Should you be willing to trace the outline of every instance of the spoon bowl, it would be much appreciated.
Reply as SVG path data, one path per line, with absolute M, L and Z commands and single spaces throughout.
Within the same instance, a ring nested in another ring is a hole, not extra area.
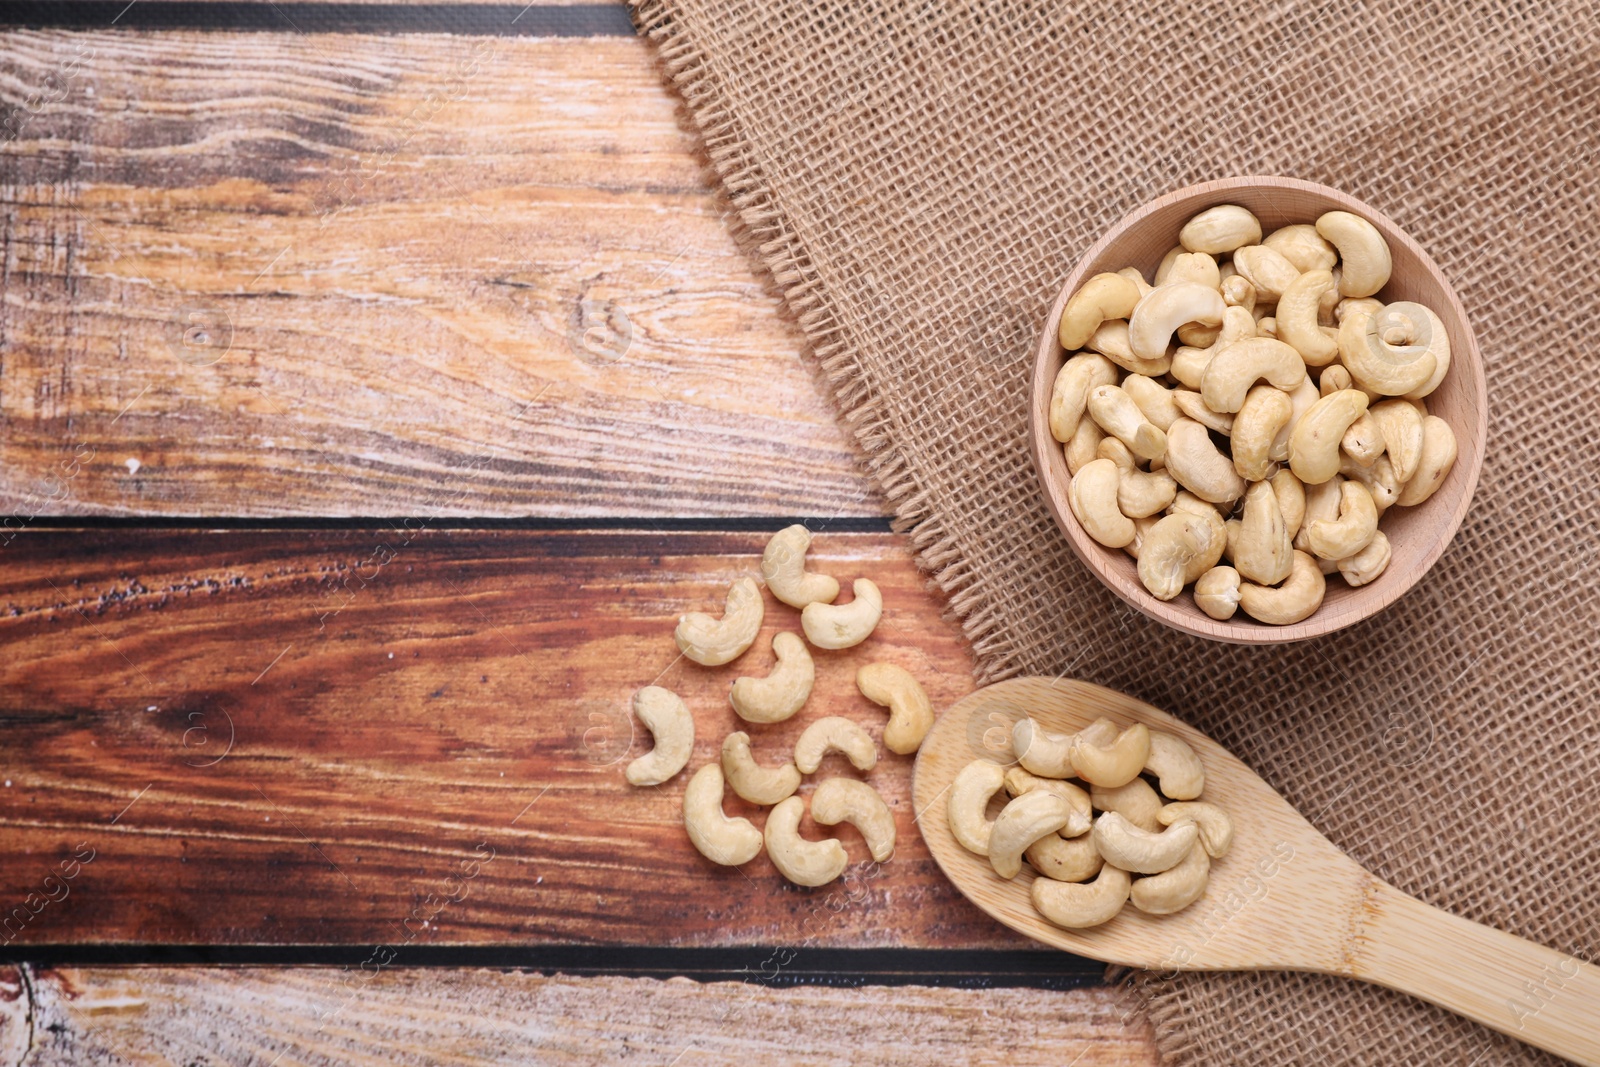
M 973 692 L 943 714 L 925 739 L 916 759 L 912 792 L 922 834 L 940 867 L 965 897 L 1002 923 L 1042 943 L 1106 962 L 1157 970 L 1293 970 L 1344 975 L 1409 993 L 1575 1062 L 1600 1067 L 1600 978 L 1588 962 L 1435 909 L 1381 881 L 1340 850 L 1250 768 L 1202 733 L 1148 704 L 1100 686 L 1069 679 L 1018 678 Z M 1236 827 L 1230 852 L 1212 863 L 1207 891 L 1193 905 L 1173 915 L 1149 915 L 1128 904 L 1110 923 L 1073 931 L 1054 926 L 1034 909 L 1029 893 L 1035 873 L 1026 865 L 1015 880 L 1000 879 L 986 858 L 967 851 L 953 837 L 946 814 L 947 793 L 959 770 L 978 758 L 1011 765 L 1011 726 L 1025 715 L 1056 733 L 1071 733 L 1104 716 L 1125 727 L 1137 722 L 1179 737 L 1194 749 L 1206 771 L 1203 799 L 1227 810 Z

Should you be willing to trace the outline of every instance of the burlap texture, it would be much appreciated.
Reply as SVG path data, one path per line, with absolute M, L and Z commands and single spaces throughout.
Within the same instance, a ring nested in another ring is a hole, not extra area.
M 1595 709 L 1600 611 L 1600 469 L 1593 444 L 1600 419 L 1600 268 L 1600 15 L 1583 5 L 1210 3 L 1180 10 L 1142 3 L 1095 5 L 774 4 L 749 0 L 650 0 L 635 12 L 686 103 L 751 242 L 800 322 L 899 517 L 973 641 L 983 678 L 1066 673 L 1125 690 L 1191 720 L 1252 765 L 1340 846 L 1381 877 L 1435 905 L 1593 960 L 1600 923 L 1600 718 Z M 1457 286 L 1485 353 L 1491 402 L 1488 458 L 1467 524 L 1423 583 L 1377 619 L 1314 642 L 1266 650 L 1226 646 L 1179 635 L 1122 606 L 1074 558 L 1043 504 L 1026 446 L 1028 369 L 1044 314 L 1076 257 L 1112 222 L 1150 198 L 1198 180 L 1270 172 L 1330 183 L 1382 208 L 1425 246 Z M 1409 998 L 1337 978 L 1273 973 L 1134 977 L 1169 1063 L 1539 1063 L 1553 1059 Z

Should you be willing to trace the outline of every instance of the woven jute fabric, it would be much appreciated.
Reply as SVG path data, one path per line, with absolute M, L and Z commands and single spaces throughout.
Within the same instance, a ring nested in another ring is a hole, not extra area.
M 920 559 L 973 640 L 982 679 L 1065 673 L 1125 690 L 1190 720 L 1252 765 L 1335 842 L 1378 875 L 1430 903 L 1594 961 L 1600 948 L 1600 711 L 1600 460 L 1600 14 L 1582 4 L 1281 3 L 964 5 L 648 0 L 635 13 L 686 104 L 748 240 L 792 308 Z M 1079 564 L 1045 509 L 1026 444 L 1030 358 L 1049 306 L 1078 254 L 1126 212 L 1175 187 L 1233 174 L 1287 174 L 1337 186 L 1387 212 L 1428 250 L 1457 286 L 1486 358 L 1491 410 L 1487 461 L 1471 512 L 1451 548 L 1417 588 L 1374 620 L 1308 643 L 1255 650 L 1180 636 L 1120 604 Z M 1153 1019 L 1163 1056 L 1171 1063 L 1543 1063 L 1552 1058 L 1415 1000 L 1342 978 L 1263 973 L 1131 976 L 1130 998 Z

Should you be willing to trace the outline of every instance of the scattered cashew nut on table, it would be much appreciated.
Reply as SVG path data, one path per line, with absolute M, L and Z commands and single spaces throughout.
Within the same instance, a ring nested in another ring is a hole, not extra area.
M 721 765 L 726 782 L 738 796 L 749 802 L 765 806 L 773 805 L 794 794 L 801 781 L 801 773 L 791 761 L 780 767 L 764 767 L 756 762 L 751 752 L 749 735 L 740 730 L 725 737 L 721 752 Z
M 627 782 L 639 786 L 652 786 L 661 784 L 674 776 L 686 765 L 692 753 L 695 731 L 693 717 L 682 699 L 669 690 L 658 686 L 648 686 L 637 691 L 632 700 L 633 711 L 655 738 L 652 751 L 630 762 L 624 772 Z
M 762 851 L 763 835 L 748 819 L 727 816 L 722 807 L 724 788 L 723 772 L 715 763 L 702 766 L 690 780 L 684 794 L 683 805 L 684 822 L 689 838 L 699 852 L 712 862 L 727 866 L 738 866 L 749 861 Z
M 859 668 L 856 679 L 859 690 L 868 700 L 890 709 L 890 716 L 883 733 L 885 746 L 895 754 L 908 755 L 917 751 L 934 721 L 932 705 L 924 689 L 908 671 L 896 665 L 887 663 L 872 663 Z
M 801 734 L 795 745 L 794 763 L 803 774 L 814 774 L 828 751 L 838 751 L 845 755 L 856 769 L 865 771 L 874 768 L 877 758 L 876 747 L 869 734 L 857 724 L 840 716 L 827 716 L 811 723 Z
M 698 611 L 681 616 L 673 636 L 681 652 L 694 662 L 708 666 L 718 666 L 729 662 L 743 654 L 755 640 L 760 628 L 764 612 L 760 588 L 752 578 L 744 577 L 734 582 L 727 595 L 724 613 L 720 619 Z
M 761 572 L 768 589 L 783 603 L 801 609 L 811 603 L 829 603 L 840 592 L 837 580 L 828 575 L 806 571 L 806 556 L 811 540 L 811 534 L 803 525 L 795 524 L 780 531 L 769 540 L 762 557 Z
M 765 678 L 745 677 L 736 678 L 730 690 L 730 702 L 739 717 L 750 723 L 769 724 L 788 720 L 804 706 L 813 688 L 815 672 L 812 658 L 803 641 L 795 634 L 783 632 L 774 636 L 772 644 L 777 664 Z
M 799 796 L 792 796 L 777 804 L 767 815 L 764 832 L 767 854 L 782 875 L 796 885 L 811 887 L 822 885 L 837 879 L 849 862 L 842 842 L 832 838 L 815 841 L 802 837 L 799 832 L 799 822 L 805 811 L 805 803 Z
M 876 585 L 870 579 L 860 578 L 853 582 L 853 600 L 844 605 L 814 602 L 802 609 L 802 628 L 808 641 L 819 649 L 836 650 L 852 647 L 864 641 L 875 629 L 881 617 L 883 605 L 882 596 Z
M 830 778 L 819 783 L 812 794 L 810 812 L 814 821 L 821 825 L 831 826 L 847 821 L 860 832 L 874 861 L 880 863 L 888 862 L 895 850 L 896 830 L 893 815 L 877 791 L 865 782 L 844 778 Z

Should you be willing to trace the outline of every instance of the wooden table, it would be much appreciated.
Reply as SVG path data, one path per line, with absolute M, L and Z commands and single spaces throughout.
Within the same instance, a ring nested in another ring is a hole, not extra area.
M 852 683 L 867 655 L 904 664 L 942 707 L 973 688 L 969 650 L 890 521 L 780 304 L 739 249 L 690 131 L 621 6 L 115 2 L 10 6 L 0 62 L 0 412 L 4 418 L 0 555 L 0 882 L 7 967 L 0 974 L 0 1064 L 31 1063 L 651 1063 L 1150 1063 L 1155 1056 L 1139 1004 L 1102 984 L 1099 965 L 1035 949 L 967 905 L 937 872 L 913 825 L 907 759 L 889 756 L 867 777 L 895 807 L 901 850 L 880 868 L 846 829 L 853 865 L 843 882 L 809 892 L 787 885 L 764 858 L 733 871 L 701 861 L 680 830 L 682 776 L 655 790 L 627 787 L 621 765 L 649 744 L 627 715 L 627 694 L 654 680 L 680 690 L 698 716 L 697 767 L 733 727 L 724 689 L 739 667 L 703 670 L 678 659 L 670 634 L 676 614 L 713 605 L 777 527 L 805 516 L 824 570 L 878 580 L 888 606 L 875 643 L 824 661 L 813 705 L 880 723 Z M 758 757 L 793 742 L 800 720 L 759 733 Z M 764 671 L 776 611 L 745 668 Z

